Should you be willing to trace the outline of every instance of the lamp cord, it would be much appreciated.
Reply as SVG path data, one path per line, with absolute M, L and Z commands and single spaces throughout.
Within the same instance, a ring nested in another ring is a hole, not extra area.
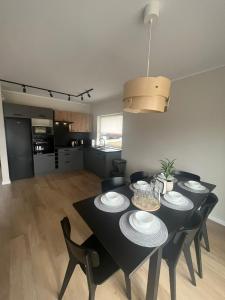
M 146 76 L 149 77 L 150 62 L 151 48 L 152 31 L 152 18 L 149 23 L 149 28 L 148 26 L 149 30 L 149 34 L 148 49 L 147 64 L 147 72 Z

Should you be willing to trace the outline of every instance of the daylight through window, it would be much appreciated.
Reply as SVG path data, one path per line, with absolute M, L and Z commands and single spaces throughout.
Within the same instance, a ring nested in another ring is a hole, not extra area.
M 111 115 L 107 115 L 99 116 L 98 119 L 98 140 L 100 139 L 104 139 L 104 142 L 106 146 L 110 146 L 116 148 L 122 148 L 122 137 L 123 119 L 123 115 L 121 114 L 115 114 Z

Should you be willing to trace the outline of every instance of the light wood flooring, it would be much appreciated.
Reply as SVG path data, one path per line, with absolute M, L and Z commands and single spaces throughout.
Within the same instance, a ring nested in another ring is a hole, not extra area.
M 75 173 L 57 174 L 18 181 L 6 186 L 0 186 L 0 300 L 51 300 L 56 299 L 61 286 L 68 260 L 67 253 L 60 226 L 60 220 L 67 215 L 70 219 L 72 227 L 72 238 L 79 243 L 85 240 L 92 232 L 73 208 L 72 203 L 96 194 L 100 192 L 100 180 L 94 175 L 85 171 Z M 225 299 L 225 228 L 210 221 L 208 224 L 211 247 L 211 254 L 202 249 L 204 278 L 200 280 L 196 273 L 197 287 L 192 286 L 189 280 L 187 269 L 182 256 L 177 271 L 177 291 L 178 299 L 183 300 L 197 299 L 202 300 L 220 300 Z M 123 272 L 119 271 L 105 283 L 97 288 L 96 300 L 125 299 Z M 78 266 L 75 271 L 64 296 L 64 300 L 79 300 L 88 299 L 88 294 L 86 278 Z M 132 278 L 132 293 L 133 299 L 145 299 L 146 282 L 148 265 L 144 264 Z M 168 268 L 163 261 L 161 270 L 158 300 L 164 300 L 170 299 Z M 196 267 L 194 254 L 194 263 Z

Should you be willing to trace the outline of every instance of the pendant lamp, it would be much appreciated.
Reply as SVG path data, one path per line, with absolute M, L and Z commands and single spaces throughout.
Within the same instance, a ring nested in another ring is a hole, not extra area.
M 156 112 L 163 112 L 167 111 L 169 100 L 171 83 L 170 79 L 162 76 L 154 77 L 149 77 L 150 60 L 151 44 L 151 34 L 152 26 L 153 22 L 157 21 L 159 14 L 159 0 L 153 0 L 145 7 L 144 19 L 144 23 L 149 25 L 149 38 L 148 51 L 147 68 L 147 72 L 146 77 L 139 77 L 133 80 L 126 82 L 124 86 L 123 103 L 124 108 L 122 110 L 133 113 L 145 113 L 153 111 Z

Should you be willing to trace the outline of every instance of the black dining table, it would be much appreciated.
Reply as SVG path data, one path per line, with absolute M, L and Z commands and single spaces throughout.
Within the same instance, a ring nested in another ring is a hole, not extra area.
M 120 230 L 119 223 L 120 218 L 125 212 L 138 209 L 131 202 L 130 206 L 122 212 L 114 213 L 105 212 L 98 209 L 94 204 L 95 197 L 91 197 L 73 204 L 74 207 L 90 228 L 114 260 L 126 275 L 130 277 L 146 260 L 149 260 L 148 281 L 147 285 L 146 298 L 148 300 L 156 300 L 157 298 L 159 279 L 163 245 L 154 248 L 144 247 L 135 244 L 126 238 Z M 176 233 L 186 222 L 189 217 L 203 204 L 207 197 L 208 193 L 194 193 L 184 189 L 175 184 L 173 190 L 181 193 L 192 201 L 194 205 L 194 209 L 187 211 L 180 211 L 172 209 L 162 205 L 158 211 L 153 212 L 153 214 L 159 217 L 165 224 L 168 230 L 168 237 L 167 241 L 171 239 Z M 131 199 L 133 195 L 133 191 L 129 188 L 129 184 L 113 190 L 124 195 Z M 215 185 L 204 182 L 200 182 L 211 192 L 215 187 Z M 178 180 L 185 180 L 185 178 L 178 178 Z

